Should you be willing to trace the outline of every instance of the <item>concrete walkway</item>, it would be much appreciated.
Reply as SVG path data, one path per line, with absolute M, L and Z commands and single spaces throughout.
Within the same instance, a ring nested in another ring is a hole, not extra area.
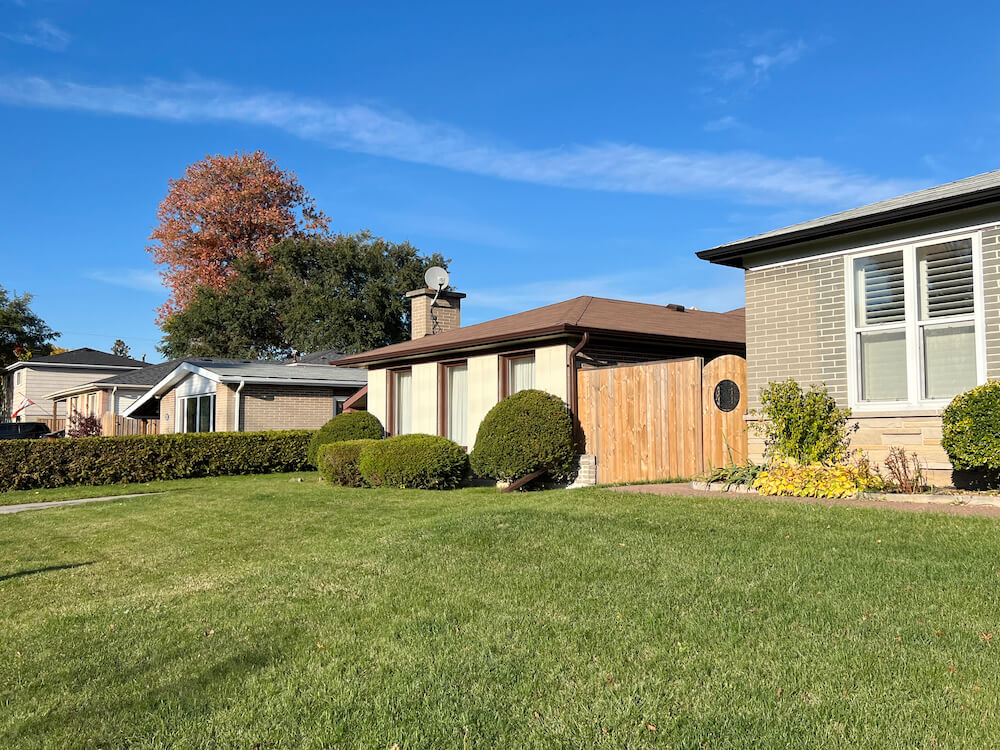
M 988 499 L 991 504 L 987 504 L 981 499 L 976 503 L 969 502 L 964 495 L 936 496 L 904 496 L 911 499 L 843 499 L 780 497 L 755 494 L 719 492 L 692 488 L 690 483 L 663 483 L 665 484 L 632 485 L 609 488 L 613 491 L 631 493 L 645 493 L 661 495 L 677 495 L 689 497 L 723 497 L 733 501 L 760 500 L 771 502 L 812 503 L 830 506 L 870 507 L 912 512 L 935 512 L 965 516 L 1000 517 L 1000 503 L 1000 497 Z
M 157 494 L 164 494 L 160 492 L 149 492 L 145 493 L 126 494 L 111 496 L 97 497 L 58 501 L 28 503 L 13 505 L 0 506 L 0 514 L 9 514 L 24 511 L 83 504 L 88 503 L 114 500 L 152 495 Z

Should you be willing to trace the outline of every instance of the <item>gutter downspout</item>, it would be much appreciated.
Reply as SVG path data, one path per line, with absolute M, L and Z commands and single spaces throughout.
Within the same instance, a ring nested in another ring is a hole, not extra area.
M 578 447 L 582 447 L 582 438 L 578 416 L 578 383 L 576 373 L 576 357 L 589 342 L 590 335 L 588 331 L 585 331 L 580 341 L 567 355 L 567 368 L 569 407 L 574 427 L 574 433 Z
M 241 379 L 239 386 L 236 389 L 234 395 L 235 402 L 233 431 L 238 432 L 240 431 L 241 404 L 241 392 L 245 385 L 245 379 Z

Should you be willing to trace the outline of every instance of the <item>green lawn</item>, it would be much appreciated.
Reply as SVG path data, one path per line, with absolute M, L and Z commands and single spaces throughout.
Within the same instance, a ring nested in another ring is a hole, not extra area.
M 593 490 L 500 495 L 486 488 L 443 493 L 331 490 L 308 475 L 301 484 L 282 476 L 198 480 L 162 495 L 0 516 L 0 748 L 463 748 L 467 747 L 878 748 L 982 748 L 1000 745 L 1000 524 L 991 519 L 734 499 L 668 498 Z

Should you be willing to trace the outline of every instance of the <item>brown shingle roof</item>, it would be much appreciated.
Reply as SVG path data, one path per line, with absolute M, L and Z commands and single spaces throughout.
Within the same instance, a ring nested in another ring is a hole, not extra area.
M 433 353 L 562 333 L 592 333 L 697 342 L 745 343 L 745 326 L 733 322 L 740 319 L 737 315 L 692 310 L 678 311 L 659 305 L 585 296 L 481 323 L 345 357 L 337 362 L 339 366 L 413 357 Z

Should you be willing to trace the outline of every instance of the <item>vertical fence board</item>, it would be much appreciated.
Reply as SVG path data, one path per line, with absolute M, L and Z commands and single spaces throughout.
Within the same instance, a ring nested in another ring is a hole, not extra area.
M 578 415 L 587 452 L 597 457 L 598 482 L 607 483 L 693 476 L 709 467 L 728 463 L 730 450 L 734 461 L 746 459 L 746 434 L 743 417 L 745 413 L 746 363 L 741 357 L 726 355 L 706 364 L 699 357 L 616 367 L 585 369 L 578 372 Z M 714 389 L 721 379 L 734 380 L 742 396 L 738 408 L 724 413 L 714 404 Z

